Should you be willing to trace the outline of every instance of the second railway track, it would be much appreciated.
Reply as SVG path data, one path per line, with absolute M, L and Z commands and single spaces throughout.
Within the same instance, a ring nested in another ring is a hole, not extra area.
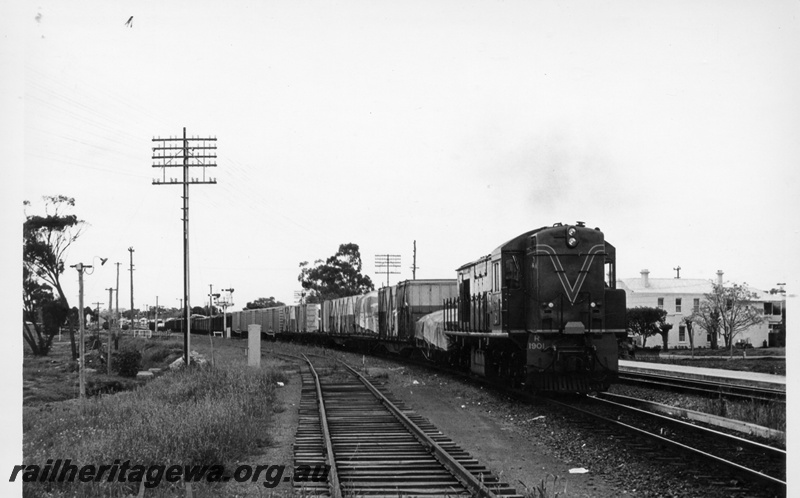
M 328 481 L 296 483 L 297 491 L 309 495 L 348 496 L 516 496 L 515 489 L 504 483 L 426 420 L 389 397 L 357 372 L 344 364 L 334 367 L 330 360 L 325 360 L 327 367 L 319 368 L 320 361 L 315 359 L 315 366 L 306 358 L 308 364 L 301 372 L 303 382 L 299 424 L 295 446 L 295 468 L 305 465 L 311 468 L 328 465 Z

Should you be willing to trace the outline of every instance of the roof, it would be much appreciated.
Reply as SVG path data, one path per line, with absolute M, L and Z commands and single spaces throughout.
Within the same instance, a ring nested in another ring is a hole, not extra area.
M 706 279 L 648 278 L 648 287 L 645 287 L 642 277 L 617 279 L 617 287 L 631 293 L 650 294 L 658 294 L 662 295 L 673 294 L 685 295 L 692 294 L 706 294 L 712 292 L 715 281 L 710 279 Z M 756 298 L 752 301 L 765 302 L 769 302 L 784 301 L 786 297 L 780 294 L 771 294 L 767 291 L 749 286 L 750 291 L 756 293 Z
M 641 277 L 634 278 L 618 279 L 619 287 L 631 292 L 646 293 L 677 294 L 703 294 L 712 292 L 713 288 L 713 281 L 709 279 L 681 279 L 651 278 L 647 279 L 649 284 L 646 288 Z

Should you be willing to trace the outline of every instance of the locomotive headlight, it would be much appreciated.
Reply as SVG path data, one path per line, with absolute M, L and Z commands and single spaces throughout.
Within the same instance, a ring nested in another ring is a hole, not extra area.
M 590 305 L 593 309 L 594 308 L 598 305 L 594 302 L 591 302 Z
M 566 231 L 566 241 L 569 248 L 575 248 L 578 243 L 577 234 L 577 230 L 574 226 L 569 226 Z

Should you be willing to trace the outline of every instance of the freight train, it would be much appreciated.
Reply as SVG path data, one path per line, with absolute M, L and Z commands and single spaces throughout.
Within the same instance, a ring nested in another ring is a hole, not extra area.
M 406 281 L 365 294 L 315 303 L 231 312 L 225 325 L 236 335 L 246 334 L 249 325 L 258 324 L 264 336 L 331 342 L 366 349 L 380 348 L 397 353 L 414 353 L 490 378 L 498 378 L 511 385 L 539 392 L 585 392 L 606 390 L 617 379 L 619 354 L 618 342 L 626 338 L 626 302 L 624 290 L 616 289 L 616 252 L 599 228 L 587 228 L 583 222 L 566 225 L 560 223 L 528 231 L 504 243 L 488 254 L 458 268 L 455 279 Z M 192 332 L 207 333 L 223 329 L 222 316 L 193 319 Z M 170 326 L 174 330 L 181 323 L 175 322 Z

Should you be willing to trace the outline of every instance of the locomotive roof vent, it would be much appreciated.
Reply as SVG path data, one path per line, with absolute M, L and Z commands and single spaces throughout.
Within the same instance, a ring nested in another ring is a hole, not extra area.
M 576 224 L 579 227 L 585 227 L 585 222 L 579 221 L 577 221 Z

